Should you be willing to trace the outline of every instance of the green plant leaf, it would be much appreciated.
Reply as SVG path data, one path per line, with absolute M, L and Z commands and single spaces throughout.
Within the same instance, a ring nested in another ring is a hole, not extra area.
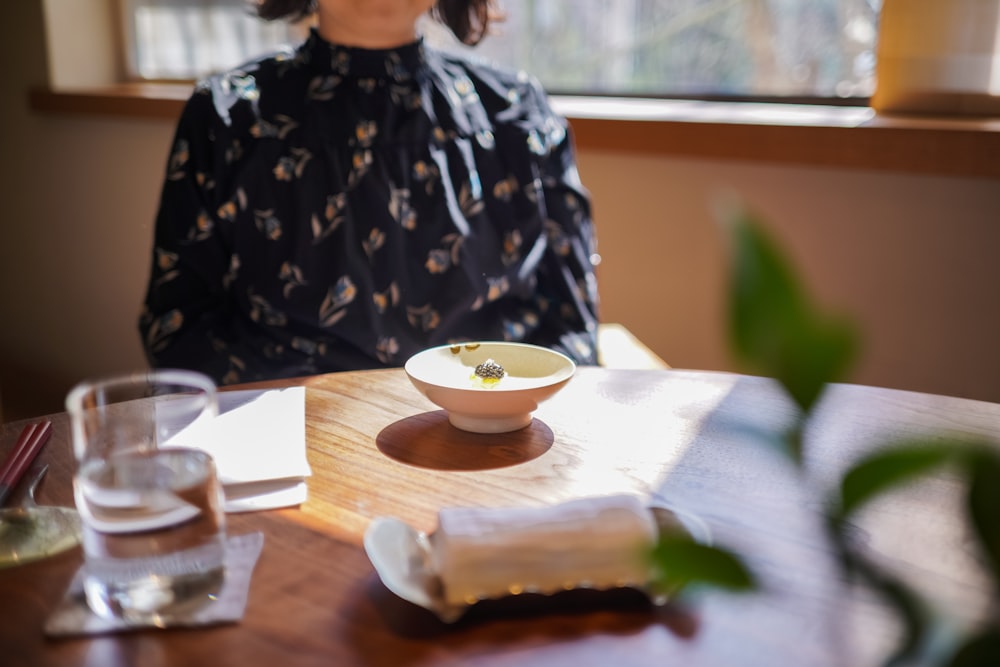
M 995 588 L 1000 594 L 1000 458 L 996 452 L 982 448 L 967 459 L 969 480 L 968 499 L 968 510 L 971 521 L 991 570 Z M 1000 661 L 994 664 L 1000 665 Z
M 961 435 L 952 439 L 944 434 L 883 445 L 887 447 L 870 454 L 848 470 L 826 515 L 832 543 L 847 574 L 859 577 L 893 607 L 902 625 L 899 641 L 887 664 L 894 667 L 947 664 L 951 667 L 1000 666 L 1000 631 L 994 623 L 956 651 L 960 635 L 903 581 L 877 566 L 847 538 L 848 518 L 875 497 L 946 464 L 959 464 L 968 481 L 967 510 L 992 572 L 996 596 L 1000 596 L 1000 454 L 987 443 Z M 729 288 L 729 343 L 736 360 L 758 373 L 778 380 L 801 410 L 801 416 L 791 430 L 765 442 L 777 441 L 796 463 L 802 464 L 803 435 L 811 410 L 828 384 L 842 380 L 856 352 L 856 331 L 847 321 L 831 316 L 813 303 L 790 263 L 754 215 L 737 206 L 722 216 L 733 249 Z M 728 552 L 668 537 L 658 544 L 654 557 L 662 584 L 675 589 L 698 582 L 745 591 L 756 587 L 755 582 L 738 557 Z
M 995 667 L 1000 664 L 1000 629 L 990 628 L 967 640 L 948 663 L 948 667 Z
M 855 353 L 856 336 L 852 327 L 845 321 L 822 315 L 813 307 L 788 261 L 756 217 L 739 208 L 727 221 L 733 248 L 732 270 L 730 277 L 729 341 L 737 358 L 755 371 L 777 379 L 806 413 L 817 400 L 826 384 L 841 379 Z
M 953 655 L 958 642 L 958 637 L 949 623 L 944 622 L 925 601 L 906 585 L 902 580 L 865 558 L 855 558 L 853 572 L 861 576 L 868 586 L 894 608 L 901 624 L 901 633 L 891 654 L 886 658 L 885 667 L 943 666 L 948 657 Z
M 962 450 L 954 443 L 935 441 L 913 441 L 873 453 L 851 467 L 841 480 L 839 510 L 841 516 L 846 517 L 875 496 L 894 487 L 910 481 L 953 458 Z
M 651 554 L 655 572 L 654 580 L 658 590 L 676 592 L 693 585 L 713 587 L 734 591 L 748 591 L 756 588 L 755 578 L 739 558 L 731 552 L 717 547 L 701 544 L 684 535 L 664 535 L 658 541 Z
M 826 384 L 841 380 L 854 355 L 855 341 L 853 330 L 845 323 L 832 319 L 820 319 L 814 316 L 811 321 L 807 320 L 800 331 L 786 340 L 787 352 L 781 363 L 773 371 L 773 375 L 781 382 L 792 397 L 804 411 L 810 410 L 820 396 Z

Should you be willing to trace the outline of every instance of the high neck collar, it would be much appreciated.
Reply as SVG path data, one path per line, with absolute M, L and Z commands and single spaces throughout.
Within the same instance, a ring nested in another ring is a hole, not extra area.
M 327 41 L 313 28 L 300 52 L 316 68 L 343 76 L 391 79 L 397 82 L 410 81 L 425 62 L 423 39 L 393 48 L 385 49 L 369 49 L 345 46 Z

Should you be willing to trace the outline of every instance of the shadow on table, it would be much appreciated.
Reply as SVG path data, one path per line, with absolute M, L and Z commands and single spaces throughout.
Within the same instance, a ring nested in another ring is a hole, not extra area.
M 526 427 L 509 433 L 485 434 L 465 432 L 451 425 L 444 409 L 419 414 L 396 421 L 382 430 L 376 437 L 376 444 L 380 451 L 388 457 L 409 465 L 440 470 L 462 471 L 485 470 L 514 466 L 540 457 L 550 449 L 554 440 L 553 432 L 545 423 L 536 418 Z
M 680 638 L 691 638 L 697 633 L 698 619 L 690 611 L 671 604 L 655 606 L 646 594 L 636 589 L 624 588 L 602 591 L 583 589 L 562 592 L 552 595 L 526 594 L 477 602 L 457 621 L 450 624 L 442 622 L 431 612 L 400 598 L 388 590 L 376 576 L 369 580 L 367 595 L 386 627 L 397 636 L 410 639 L 459 640 L 465 633 L 474 632 L 479 627 L 498 623 L 522 626 L 517 635 L 537 634 L 537 619 L 544 617 L 548 628 L 552 629 L 552 639 L 565 639 L 599 632 L 609 634 L 629 634 L 640 631 L 652 624 L 660 624 Z M 552 618 L 563 618 L 563 623 L 552 624 Z

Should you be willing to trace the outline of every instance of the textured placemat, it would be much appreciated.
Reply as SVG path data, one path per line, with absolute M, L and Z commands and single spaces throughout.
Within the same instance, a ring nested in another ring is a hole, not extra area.
M 64 637 L 122 632 L 155 627 L 195 627 L 237 622 L 244 616 L 252 572 L 263 547 L 263 534 L 258 532 L 249 534 L 228 537 L 226 543 L 226 573 L 222 589 L 216 599 L 194 611 L 190 615 L 171 619 L 168 624 L 128 622 L 120 619 L 109 619 L 97 615 L 88 607 L 83 590 L 82 568 L 76 573 L 60 603 L 47 620 L 44 631 L 48 637 Z

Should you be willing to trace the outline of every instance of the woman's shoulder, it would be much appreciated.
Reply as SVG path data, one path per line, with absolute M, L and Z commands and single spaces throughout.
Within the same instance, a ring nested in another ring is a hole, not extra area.
M 452 51 L 434 47 L 428 47 L 429 59 L 433 66 L 437 64 L 442 74 L 455 78 L 465 76 L 476 81 L 482 81 L 510 90 L 535 92 L 544 94 L 541 84 L 535 76 L 529 72 L 502 64 L 485 56 L 469 51 Z
M 287 99 L 287 91 L 303 86 L 301 73 L 303 64 L 300 50 L 288 46 L 253 58 L 231 68 L 208 75 L 197 82 L 188 104 L 193 113 L 217 115 L 223 124 L 229 126 L 241 116 L 240 109 L 251 111 L 250 118 L 259 115 L 261 105 L 267 105 L 270 99 Z
M 430 47 L 428 57 L 432 73 L 441 80 L 441 89 L 452 90 L 464 97 L 473 90 L 487 109 L 497 112 L 501 119 L 515 120 L 528 116 L 554 116 L 547 93 L 538 78 L 528 71 L 507 66 L 473 53 L 447 51 Z

